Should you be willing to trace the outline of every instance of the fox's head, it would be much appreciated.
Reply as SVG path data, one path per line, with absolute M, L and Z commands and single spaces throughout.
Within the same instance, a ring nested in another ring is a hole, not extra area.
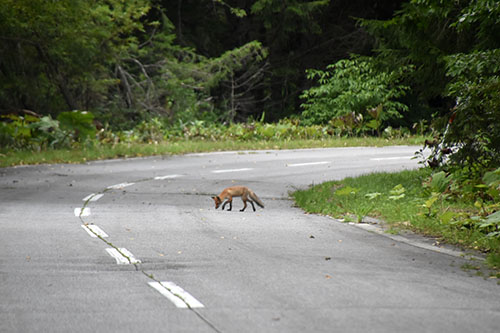
M 217 209 L 220 205 L 222 203 L 222 199 L 221 201 L 220 197 L 216 196 L 213 196 L 212 199 L 214 200 L 215 204 L 215 209 Z

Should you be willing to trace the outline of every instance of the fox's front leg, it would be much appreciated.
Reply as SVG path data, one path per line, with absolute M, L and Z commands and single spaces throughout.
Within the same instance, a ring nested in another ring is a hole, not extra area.
M 231 211 L 232 209 L 232 198 L 228 198 L 230 199 L 227 199 L 224 203 L 222 207 L 222 209 L 223 211 L 225 207 L 229 202 L 229 206 L 228 211 Z

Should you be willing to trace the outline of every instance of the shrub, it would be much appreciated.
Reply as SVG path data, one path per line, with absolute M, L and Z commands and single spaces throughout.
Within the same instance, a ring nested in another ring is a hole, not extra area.
M 458 147 L 458 151 L 450 157 L 451 163 L 461 167 L 465 166 L 469 167 L 476 163 L 486 168 L 500 165 L 500 49 L 486 51 L 476 52 L 468 54 L 456 54 L 446 58 L 447 66 L 447 75 L 452 79 L 447 89 L 447 95 L 456 98 L 457 104 L 450 126 L 449 131 L 444 138 L 445 147 L 454 148 Z
M 327 71 L 317 70 L 307 70 L 307 78 L 317 80 L 318 85 L 305 91 L 300 97 L 305 101 L 301 106 L 305 110 L 302 114 L 307 124 L 325 124 L 329 122 L 336 127 L 344 126 L 349 130 L 358 129 L 358 131 L 379 130 L 382 123 L 402 117 L 401 113 L 409 110 L 406 105 L 398 101 L 398 98 L 403 96 L 408 87 L 398 83 L 402 75 L 411 67 L 403 67 L 391 72 L 378 70 L 373 60 L 360 58 L 356 58 L 349 60 L 341 60 L 334 64 L 327 66 Z

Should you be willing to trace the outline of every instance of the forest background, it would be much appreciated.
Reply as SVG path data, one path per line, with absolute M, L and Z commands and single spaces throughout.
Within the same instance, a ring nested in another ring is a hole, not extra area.
M 416 0 L 406 1 L 368 0 L 309 1 L 299 0 L 204 0 L 192 1 L 130 0 L 60 0 L 56 1 L 5 0 L 0 3 L 0 110 L 0 143 L 5 147 L 24 147 L 36 144 L 49 147 L 63 146 L 95 135 L 95 129 L 150 131 L 173 128 L 182 133 L 190 125 L 198 135 L 206 127 L 258 121 L 285 123 L 284 133 L 295 125 L 322 126 L 308 131 L 314 135 L 383 135 L 394 131 L 443 133 L 448 122 L 454 120 L 443 143 L 451 148 L 461 147 L 453 157 L 461 163 L 479 159 L 488 166 L 499 162 L 500 133 L 499 129 L 500 4 L 493 0 Z M 240 126 L 236 131 L 248 133 L 255 130 Z M 270 130 L 260 129 L 264 138 L 271 136 Z
M 407 135 L 427 135 L 426 145 L 432 150 L 425 164 L 438 170 L 424 182 L 431 189 L 422 205 L 430 215 L 437 204 L 456 199 L 474 202 L 475 212 L 440 210 L 437 221 L 457 230 L 473 231 L 497 240 L 494 247 L 500 262 L 500 85 L 500 1 L 491 0 L 126 0 L 1 0 L 0 6 L 0 158 L 5 159 L 15 152 L 45 152 L 59 149 L 80 150 L 92 146 L 139 142 L 156 145 L 181 139 L 219 141 L 318 139 L 357 137 L 381 137 L 389 141 Z
M 0 110 L 0 142 L 3 147 L 55 147 L 68 145 L 95 135 L 94 127 L 113 131 L 158 132 L 170 128 L 182 134 L 190 125 L 196 135 L 209 126 L 260 121 L 286 124 L 277 132 L 297 134 L 294 125 L 323 125 L 304 132 L 321 137 L 327 135 L 390 134 L 393 129 L 424 132 L 430 130 L 442 133 L 450 119 L 455 120 L 443 143 L 450 147 L 461 147 L 453 157 L 462 164 L 468 159 L 480 160 L 489 166 L 499 162 L 500 130 L 498 75 L 500 51 L 499 2 L 492 0 L 418 0 L 404 1 L 368 0 L 309 1 L 299 0 L 225 0 L 174 1 L 148 0 L 61 0 L 57 1 L 5 0 L 0 3 Z M 262 138 L 270 137 L 276 129 L 260 128 Z M 255 130 L 240 126 L 233 132 L 247 134 Z

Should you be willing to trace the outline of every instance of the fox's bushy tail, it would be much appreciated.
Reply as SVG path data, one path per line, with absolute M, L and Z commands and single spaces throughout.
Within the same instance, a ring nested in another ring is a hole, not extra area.
M 264 204 L 263 203 L 253 191 L 249 191 L 249 195 L 252 200 L 259 206 L 262 208 L 264 208 Z

